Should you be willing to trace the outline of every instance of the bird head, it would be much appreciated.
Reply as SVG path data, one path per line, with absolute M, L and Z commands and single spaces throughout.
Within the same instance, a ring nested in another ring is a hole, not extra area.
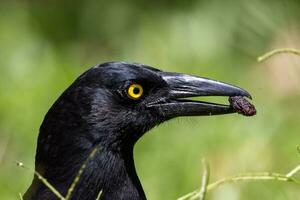
M 55 186 L 58 190 L 64 194 L 82 165 L 96 147 L 101 147 L 93 158 L 86 164 L 86 168 L 73 194 L 79 200 L 82 194 L 85 199 L 95 199 L 99 191 L 103 191 L 103 199 L 146 199 L 135 171 L 133 156 L 133 148 L 136 141 L 147 131 L 157 125 L 173 118 L 183 116 L 220 115 L 235 112 L 231 106 L 192 100 L 187 98 L 202 96 L 243 96 L 251 98 L 250 94 L 244 90 L 235 86 L 206 78 L 178 73 L 164 72 L 149 66 L 119 62 L 109 62 L 94 67 L 88 70 L 75 80 L 57 100 L 47 113 L 41 126 L 37 144 L 36 161 L 36 170 Z M 51 193 L 36 177 L 26 195 L 35 197 L 30 199 L 50 199 Z
M 88 129 L 93 130 L 94 137 L 101 141 L 119 148 L 135 143 L 146 131 L 159 124 L 165 121 L 176 117 L 183 116 L 217 115 L 230 113 L 234 112 L 230 106 L 187 99 L 188 97 L 209 96 L 245 96 L 251 98 L 249 93 L 242 89 L 232 85 L 209 79 L 190 75 L 161 71 L 152 67 L 139 64 L 132 64 L 120 62 L 111 62 L 99 65 L 92 68 L 80 76 L 65 93 L 68 100 L 64 103 L 72 104 L 70 112 L 77 113 L 79 117 L 86 125 Z M 66 110 L 66 107 L 60 110 Z

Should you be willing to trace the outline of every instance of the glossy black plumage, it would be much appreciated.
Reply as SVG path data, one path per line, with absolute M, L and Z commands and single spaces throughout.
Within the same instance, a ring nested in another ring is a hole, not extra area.
M 80 76 L 58 99 L 47 113 L 40 128 L 36 154 L 36 170 L 44 176 L 61 194 L 65 195 L 72 182 L 81 166 L 95 147 L 99 148 L 94 157 L 87 162 L 86 168 L 72 194 L 72 200 L 94 200 L 102 189 L 101 199 L 109 200 L 120 199 L 141 200 L 146 198 L 136 172 L 133 157 L 133 149 L 136 142 L 145 132 L 165 121 L 178 116 L 222 114 L 235 112 L 228 106 L 180 99 L 185 97 L 198 96 L 232 96 L 237 95 L 251 97 L 247 92 L 237 87 L 208 79 L 181 74 L 164 72 L 151 67 L 139 64 L 133 64 L 118 62 L 111 62 L 93 67 Z M 24 200 L 56 199 L 55 195 L 35 177 L 32 184 L 24 196 Z M 143 85 L 144 93 L 141 99 L 136 100 L 130 99 L 126 93 L 128 86 L 133 83 L 137 83 Z

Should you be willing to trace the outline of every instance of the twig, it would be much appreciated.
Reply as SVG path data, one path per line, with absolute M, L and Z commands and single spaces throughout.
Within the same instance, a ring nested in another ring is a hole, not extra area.
M 261 62 L 277 54 L 282 53 L 289 53 L 294 54 L 300 56 L 300 50 L 295 49 L 291 48 L 282 48 L 280 49 L 276 49 L 266 53 L 266 54 L 263 55 L 257 58 L 257 61 L 260 62 Z
M 34 173 L 42 183 L 46 185 L 55 195 L 55 196 L 61 200 L 66 200 L 60 193 L 59 191 L 58 191 L 38 172 L 34 170 Z M 27 167 L 21 162 L 17 162 L 17 166 L 22 167 L 22 168 L 31 170 L 31 169 Z

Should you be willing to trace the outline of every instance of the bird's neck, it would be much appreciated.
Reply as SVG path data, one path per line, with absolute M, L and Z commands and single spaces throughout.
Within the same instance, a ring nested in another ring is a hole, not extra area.
M 95 200 L 100 191 L 102 191 L 102 200 L 110 199 L 139 200 L 146 199 L 145 195 L 135 170 L 133 155 L 133 148 L 136 140 L 126 138 L 135 134 L 123 134 L 127 130 L 106 125 L 107 121 L 96 121 L 92 119 L 101 119 L 101 116 L 94 117 L 99 112 L 91 113 L 76 109 L 86 106 L 85 104 L 79 104 L 78 102 L 65 104 L 64 101 L 68 101 L 68 94 L 64 94 L 53 106 L 47 114 L 41 126 L 37 145 L 36 162 L 36 170 L 54 186 L 64 197 L 83 164 L 87 164 L 81 176 L 72 193 L 72 200 L 80 199 L 91 200 Z M 36 176 L 25 196 L 25 200 L 55 199 L 54 195 Z M 86 161 L 93 150 L 95 146 L 99 146 L 94 156 Z M 133 132 L 137 131 L 129 129 Z
M 74 194 L 76 196 L 80 196 L 85 197 L 84 199 L 96 199 L 96 198 L 100 191 L 102 190 L 101 199 L 110 199 L 139 200 L 146 199 L 145 195 L 135 170 L 133 155 L 133 148 L 127 149 L 127 152 L 112 152 L 112 151 L 103 149 L 100 147 L 96 152 L 95 157 L 89 159 L 91 160 L 87 162 L 87 166 L 85 170 Z M 90 193 L 90 197 L 86 198 L 86 194 Z M 98 190 L 94 190 L 95 187 Z
M 64 196 L 66 196 L 70 186 L 77 175 L 80 168 L 85 164 L 85 167 L 72 193 L 71 198 L 73 200 L 81 199 L 92 200 L 96 200 L 101 191 L 101 200 L 112 200 L 116 199 L 133 200 L 145 200 L 146 198 L 135 169 L 133 155 L 133 148 L 129 148 L 126 152 L 115 152 L 101 147 L 98 149 L 93 149 L 94 155 L 90 156 L 92 151 L 86 155 L 86 158 L 83 163 L 65 163 L 65 166 L 69 168 L 69 172 L 67 169 L 62 169 L 54 168 L 47 170 L 44 175 L 47 180 Z M 32 197 L 27 198 L 25 194 L 25 199 L 35 200 L 40 199 L 55 199 L 55 197 L 36 177 L 27 195 Z M 29 193 L 35 194 L 32 196 Z M 56 176 L 60 173 L 59 177 Z

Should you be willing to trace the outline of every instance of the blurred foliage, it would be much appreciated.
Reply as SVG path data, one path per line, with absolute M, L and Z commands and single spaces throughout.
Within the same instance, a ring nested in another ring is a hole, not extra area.
M 296 0 L 277 1 L 273 0 L 261 1 L 257 0 L 249 1 L 245 0 L 217 1 L 192 0 L 188 1 L 174 0 L 149 1 L 143 0 L 122 1 L 86 0 L 43 1 L 31 0 L 0 0 L 0 198 L 6 200 L 17 199 L 19 192 L 25 192 L 30 183 L 34 173 L 16 167 L 14 161 L 22 161 L 33 168 L 36 142 L 39 127 L 44 115 L 57 97 L 78 75 L 91 66 L 107 61 L 121 61 L 137 62 L 155 66 L 163 70 L 196 74 L 220 80 L 238 85 L 250 91 L 259 114 L 251 119 L 236 115 L 212 117 L 179 118 L 158 127 L 146 134 L 137 144 L 135 150 L 136 166 L 148 199 L 173 199 L 194 190 L 200 185 L 201 175 L 201 158 L 205 157 L 211 165 L 211 179 L 215 180 L 228 175 L 250 171 L 273 171 L 284 172 L 299 164 L 300 158 L 297 147 L 300 143 L 299 137 L 300 97 L 300 59 L 290 55 L 279 55 L 264 63 L 256 64 L 256 57 L 268 50 L 279 47 L 289 47 L 300 48 L 300 1 Z M 208 199 L 218 200 L 257 199 L 299 199 L 299 189 L 292 185 L 276 183 L 258 183 L 227 185 L 209 194 Z M 226 102 L 226 99 L 211 99 Z

